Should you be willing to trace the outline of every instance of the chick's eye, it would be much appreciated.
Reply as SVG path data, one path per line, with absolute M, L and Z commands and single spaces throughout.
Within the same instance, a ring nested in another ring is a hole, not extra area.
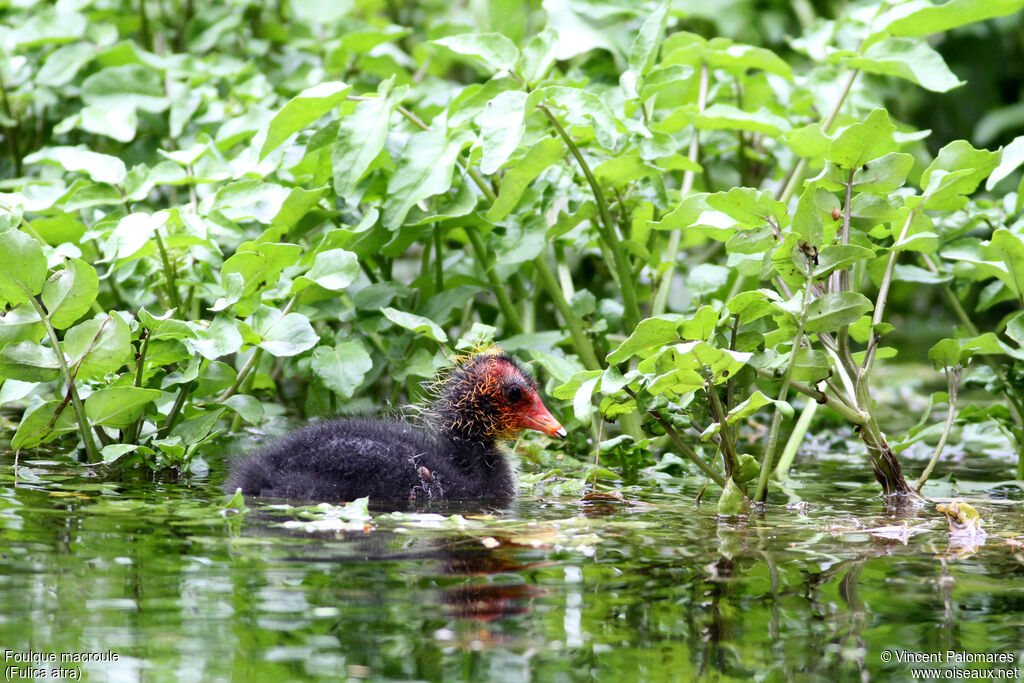
M 523 397 L 523 393 L 521 387 L 514 385 L 506 388 L 506 395 L 509 400 L 514 401 L 519 401 Z

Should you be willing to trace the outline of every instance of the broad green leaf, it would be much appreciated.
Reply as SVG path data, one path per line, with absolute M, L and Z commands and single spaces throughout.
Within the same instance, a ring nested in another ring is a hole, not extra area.
M 953 0 L 937 5 L 925 0 L 917 0 L 895 6 L 880 18 L 879 23 L 883 30 L 894 36 L 919 36 L 946 31 L 957 27 L 995 17 L 1006 16 L 1024 8 L 1024 0 Z
M 54 88 L 66 85 L 74 79 L 81 68 L 92 59 L 95 54 L 95 47 L 87 43 L 73 43 L 60 47 L 48 56 L 34 79 L 37 84 Z
M 566 121 L 573 126 L 592 126 L 596 140 L 601 146 L 610 151 L 616 151 L 620 139 L 616 117 L 606 102 L 595 94 L 578 88 L 559 86 L 549 86 L 533 92 L 528 101 L 527 110 L 531 110 L 532 104 L 549 103 L 560 108 L 564 113 Z
M 34 447 L 51 441 L 64 434 L 73 432 L 78 428 L 70 405 L 58 400 L 52 400 L 41 404 L 32 409 L 24 415 L 11 441 L 11 449 L 16 450 Z M 59 416 L 56 410 L 61 410 Z
M 65 8 L 47 6 L 37 6 L 27 20 L 12 33 L 10 43 L 23 49 L 36 47 L 48 44 L 58 44 L 72 41 L 83 36 L 88 26 L 87 20 L 83 15 Z
M 520 57 L 519 66 L 519 72 L 523 79 L 528 85 L 532 86 L 545 77 L 557 58 L 559 47 L 559 37 L 557 32 L 549 26 L 533 37 L 524 49 Z
M 0 269 L 0 304 L 5 302 L 11 305 L 18 305 L 28 302 L 31 297 L 40 293 L 43 287 L 47 271 L 47 262 L 40 242 L 19 230 L 7 230 L 0 233 L 0 253 L 5 261 Z
M 296 278 L 292 287 L 293 294 L 303 290 L 311 284 L 315 284 L 332 291 L 341 291 L 350 285 L 359 274 L 359 267 L 357 255 L 339 248 L 318 253 L 315 258 L 313 266 L 305 275 Z
M 196 338 L 196 333 L 186 322 L 172 318 L 175 310 L 169 311 L 159 317 L 151 315 L 144 307 L 138 311 L 138 319 L 149 331 L 149 340 L 166 339 L 180 340 Z
M 793 80 L 791 67 L 780 57 L 773 52 L 764 48 L 741 44 L 737 44 L 725 38 L 715 38 L 708 42 L 707 59 L 708 65 L 714 68 L 723 68 L 735 72 L 741 72 L 751 69 L 757 69 L 776 74 L 791 81 Z
M 140 64 L 128 64 L 103 69 L 88 77 L 82 84 L 82 99 L 86 104 L 111 109 L 129 108 L 133 110 L 137 108 L 154 113 L 166 111 L 170 103 L 160 72 Z
M 729 130 L 742 130 L 762 133 L 774 137 L 779 137 L 790 128 L 788 122 L 763 107 L 755 112 L 747 112 L 729 104 L 716 103 L 707 108 L 703 113 L 694 113 L 691 117 L 691 121 L 696 128 L 710 130 L 724 129 Z
M 849 244 L 845 245 L 839 244 L 831 244 L 820 248 L 818 255 L 818 262 L 814 269 L 813 274 L 816 279 L 822 279 L 835 270 L 845 269 L 860 261 L 875 257 L 875 252 L 871 249 L 858 245 Z
M 991 174 L 986 183 L 986 189 L 991 190 L 1001 180 L 1024 164 L 1024 136 L 1020 136 L 1016 138 L 1000 152 L 1000 161 L 998 166 Z
M 425 336 L 437 342 L 444 343 L 448 341 L 448 336 L 438 324 L 427 318 L 413 314 L 400 311 L 390 307 L 385 307 L 380 310 L 389 320 L 399 326 Z
M 22 341 L 15 343 L 11 343 L 0 348 L 0 377 L 27 382 L 42 382 L 56 379 L 60 374 L 60 367 L 58 359 L 50 347 L 43 346 L 34 341 Z
M 860 57 L 853 57 L 846 60 L 847 65 L 874 74 L 893 76 L 908 80 L 934 92 L 945 92 L 964 84 L 949 69 L 941 55 L 923 41 L 904 38 L 887 38 L 868 47 Z
M 645 76 L 654 64 L 657 57 L 658 49 L 662 42 L 668 13 L 668 1 L 662 1 L 654 9 L 641 26 L 634 39 L 630 48 L 629 59 L 629 69 L 638 76 Z
M 930 209 L 959 208 L 962 203 L 946 206 L 945 201 L 956 200 L 959 195 L 966 195 L 975 191 L 980 183 L 989 175 L 999 162 L 999 153 L 983 150 L 978 150 L 965 140 L 956 140 L 943 147 L 935 159 L 922 173 L 920 184 L 927 198 L 925 206 Z
M 204 358 L 211 361 L 236 352 L 240 349 L 243 343 L 243 339 L 239 329 L 239 321 L 230 315 L 218 314 L 207 328 L 196 324 L 196 339 L 185 342 L 192 347 Z
M 903 186 L 907 176 L 914 164 L 914 158 L 911 154 L 893 152 L 876 159 L 856 170 L 853 180 L 854 191 L 882 193 L 891 192 Z
M 1019 301 L 1024 300 L 1024 241 L 1021 236 L 1006 229 L 998 229 L 993 234 L 990 244 L 990 252 L 994 255 L 999 255 L 1006 268 L 1006 277 L 1000 277 L 1010 288 L 1014 293 Z
M 253 329 L 263 337 L 258 346 L 276 357 L 287 357 L 294 356 L 314 347 L 319 341 L 319 337 L 306 316 L 298 313 L 289 313 L 283 316 L 276 309 L 261 308 L 254 314 Z
M 133 387 L 110 387 L 94 391 L 85 401 L 85 412 L 91 424 L 95 426 L 102 425 L 118 428 L 124 428 L 135 422 L 143 414 L 146 405 L 162 396 L 163 392 L 156 389 L 150 389 Z
M 759 191 L 753 188 L 735 187 L 728 191 L 707 195 L 705 199 L 707 205 L 728 215 L 741 224 L 753 227 L 762 225 L 770 220 L 778 227 L 785 227 L 788 223 L 788 216 L 785 204 L 775 199 L 770 191 Z
M 133 452 L 141 448 L 138 444 L 119 444 L 116 443 L 101 447 L 100 452 L 103 464 L 111 464 L 116 462 L 129 453 Z
M 471 135 L 467 130 L 453 132 L 450 140 L 445 134 L 432 131 L 426 131 L 414 134 L 408 140 L 396 170 L 390 179 L 382 210 L 383 226 L 390 230 L 396 230 L 401 226 L 410 210 L 417 203 L 427 198 L 448 191 L 452 183 L 452 173 L 456 160 L 464 145 L 470 141 Z
M 64 338 L 64 350 L 69 359 L 69 365 L 77 380 L 94 379 L 116 371 L 132 361 L 134 353 L 131 343 L 131 333 L 128 326 L 118 314 L 112 313 L 105 317 L 88 320 L 68 329 Z
M 609 187 L 619 187 L 629 184 L 637 179 L 660 172 L 644 162 L 639 155 L 628 154 L 615 156 L 594 167 L 593 172 L 595 177 L 602 186 Z
M 482 113 L 475 118 L 482 131 L 482 157 L 479 170 L 489 175 L 501 168 L 517 148 L 525 130 L 524 122 L 527 93 L 520 91 L 506 91 L 499 94 L 486 105 Z
M 944 367 L 952 367 L 960 364 L 961 360 L 961 347 L 958 341 L 954 339 L 943 339 L 932 346 L 928 352 L 928 358 L 933 361 L 936 369 L 941 369 Z
M 332 153 L 333 181 L 335 190 L 340 197 L 346 198 L 352 195 L 359 180 L 363 177 L 382 151 L 388 134 L 391 114 L 408 91 L 407 86 L 391 91 L 393 80 L 388 78 L 378 87 L 378 97 L 358 102 L 352 112 L 341 121 Z
M 234 394 L 221 404 L 234 411 L 240 417 L 248 423 L 254 425 L 259 425 L 264 418 L 265 413 L 263 405 L 259 400 L 252 396 L 244 394 Z
M 238 222 L 253 220 L 269 225 L 280 212 L 285 202 L 292 194 L 292 190 L 279 185 L 251 179 L 245 179 L 225 185 L 217 192 L 214 202 L 214 208 L 230 220 Z
M 1024 348 L 1024 311 L 1014 316 L 1007 321 L 1005 331 L 1008 336 L 1022 348 Z
M 680 327 L 683 321 L 683 316 L 675 314 L 669 314 L 643 319 L 631 335 L 606 357 L 606 361 L 610 364 L 618 364 L 634 356 L 645 355 L 644 351 L 661 347 L 667 344 L 678 342 L 681 338 L 680 333 Z
M 514 43 L 504 36 L 498 33 L 476 33 L 452 36 L 433 41 L 459 54 L 466 55 L 479 59 L 493 72 L 512 69 L 519 57 L 519 52 Z
M 760 391 L 756 391 L 745 400 L 729 411 L 726 421 L 727 424 L 733 424 L 754 414 L 766 406 L 773 405 L 780 410 L 785 417 L 792 418 L 793 414 L 793 407 L 787 402 L 769 398 Z
M 48 162 L 60 165 L 66 172 L 83 171 L 94 180 L 101 183 L 119 184 L 125 179 L 127 172 L 124 162 L 116 157 L 90 151 L 82 146 L 76 147 L 62 146 L 64 147 L 48 147 L 28 155 L 23 161 L 27 164 Z
M 890 121 L 887 111 L 883 109 L 874 109 L 863 122 L 851 124 L 837 134 L 831 144 L 826 159 L 840 166 L 845 170 L 859 168 L 864 164 L 896 150 L 897 144 L 893 137 L 897 127 Z
M 90 309 L 98 294 L 98 277 L 95 269 L 80 259 L 66 259 L 64 268 L 56 272 L 47 280 L 42 289 L 42 301 L 52 323 L 55 328 L 62 329 L 69 327 Z
M 812 302 L 808 306 L 805 324 L 805 331 L 809 333 L 820 332 L 834 332 L 846 325 L 853 323 L 865 313 L 873 308 L 871 301 L 858 292 L 826 293 Z
M 38 342 L 46 336 L 46 329 L 37 310 L 33 307 L 23 305 L 4 313 L 0 310 L 0 347 L 9 344 L 24 341 Z
M 293 134 L 315 121 L 330 111 L 345 98 L 351 86 L 339 81 L 331 81 L 318 84 L 305 90 L 287 102 L 282 109 L 275 114 L 269 125 L 264 143 L 258 155 L 261 160 Z
M 321 346 L 314 350 L 311 366 L 317 377 L 343 400 L 349 400 L 363 382 L 366 375 L 373 367 L 372 359 L 360 343 L 353 341 L 341 341 L 333 347 Z
M 544 138 L 529 150 L 524 158 L 512 164 L 503 176 L 497 198 L 486 215 L 487 221 L 494 222 L 502 220 L 515 208 L 529 184 L 549 167 L 564 155 L 565 147 L 560 138 Z

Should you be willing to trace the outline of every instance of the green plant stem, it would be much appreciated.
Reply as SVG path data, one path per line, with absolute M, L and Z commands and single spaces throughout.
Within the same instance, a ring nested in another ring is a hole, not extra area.
M 164 424 L 159 430 L 157 434 L 157 438 L 165 438 L 171 431 L 175 425 L 189 393 L 196 382 L 197 381 L 193 380 L 180 385 L 179 390 L 174 403 L 165 420 Z
M 962 370 L 959 366 L 950 368 L 946 367 L 948 402 L 948 409 L 943 431 L 939 441 L 929 461 L 920 476 L 914 488 L 919 494 L 929 478 L 944 448 L 951 430 L 956 414 L 957 397 Z
M 767 485 L 778 442 L 778 438 L 783 417 L 781 408 L 776 405 L 769 433 L 768 443 L 762 456 L 761 467 L 753 501 L 764 502 L 767 495 Z M 796 358 L 803 340 L 804 330 L 810 298 L 811 282 L 810 271 L 804 286 L 804 294 L 801 312 L 797 327 L 797 331 L 792 344 L 791 353 L 779 391 L 777 400 L 781 402 L 786 401 L 792 379 L 792 375 L 796 364 Z
M 624 250 L 616 234 L 615 223 L 611 216 L 606 199 L 595 177 L 580 150 L 571 137 L 548 107 L 542 104 L 537 108 L 545 114 L 576 160 L 588 182 L 597 205 L 600 218 L 598 225 L 598 231 L 603 241 L 612 254 L 613 267 L 617 275 L 623 296 L 624 312 L 624 321 L 627 331 L 633 331 L 640 321 L 640 312 L 632 275 L 632 270 Z
M 664 259 L 670 264 L 663 274 L 651 308 L 651 316 L 662 315 L 667 308 L 667 303 L 675 273 L 679 247 L 681 240 L 681 230 L 672 230 Z M 702 114 L 706 107 L 708 88 L 708 68 L 706 64 L 702 64 L 698 100 L 698 112 Z M 684 174 L 680 191 L 680 199 L 685 199 L 691 191 L 695 180 L 695 171 L 687 170 Z M 698 130 L 694 128 L 688 152 L 688 158 L 691 162 L 696 163 L 699 155 L 699 141 Z
M 14 176 L 19 178 L 22 174 L 22 157 L 18 142 L 22 137 L 18 120 L 14 115 L 8 99 L 7 91 L 5 83 L 2 77 L 2 70 L 0 70 L 0 102 L 8 119 L 14 122 L 12 126 L 7 128 L 4 136 L 10 149 L 11 154 L 14 167 Z
M 497 300 L 501 311 L 507 325 L 516 333 L 521 333 L 523 329 L 521 320 L 504 286 L 495 271 L 493 261 L 489 259 L 483 242 L 475 226 L 465 226 L 464 230 L 469 240 L 478 264 L 484 271 L 486 277 Z
M 888 294 L 899 252 L 894 249 L 889 253 L 889 257 L 880 286 L 874 309 L 872 321 L 873 328 L 882 322 Z M 871 372 L 877 348 L 877 333 L 873 329 L 860 375 L 865 376 Z M 918 211 L 916 208 L 910 211 L 898 236 L 894 242 L 894 246 L 904 240 Z
M 180 310 L 181 306 L 176 284 L 176 274 L 167 253 L 159 230 L 155 230 L 154 234 L 163 267 L 165 279 L 168 286 L 168 293 L 171 303 L 175 308 Z
M 807 158 L 801 157 L 797 164 L 786 176 L 786 181 L 776 198 L 783 202 L 787 202 L 793 195 L 801 182 L 808 162 Z M 859 73 L 859 69 L 853 69 L 849 74 L 839 98 L 821 127 L 822 131 L 827 135 L 831 134 L 831 129 Z
M 533 261 L 538 277 L 540 286 L 547 291 L 569 330 L 575 349 L 587 370 L 598 370 L 602 369 L 593 345 L 584 328 L 583 323 L 571 308 L 563 293 L 555 276 L 545 261 L 545 255 L 541 254 Z
M 705 391 L 709 398 L 712 415 L 719 424 L 720 434 L 720 443 L 726 468 L 727 476 L 732 476 L 738 466 L 738 456 L 736 451 L 735 442 L 731 429 L 727 421 L 727 413 L 721 402 L 716 389 L 711 380 L 710 373 L 705 369 Z
M 687 445 L 680 435 L 674 428 L 661 414 L 654 410 L 647 410 L 648 414 L 661 424 L 666 434 L 684 456 L 696 464 L 701 471 L 722 488 L 725 488 L 725 479 L 705 462 L 694 450 Z M 635 401 L 637 398 L 636 393 L 628 387 L 624 388 Z
M 820 404 L 816 401 L 807 401 L 791 436 L 781 454 L 775 469 L 775 476 L 780 479 L 786 479 L 800 445 Z
M 789 387 L 795 391 L 811 398 L 819 403 L 827 406 L 855 426 L 866 424 L 867 418 L 861 411 L 846 404 L 834 397 L 810 385 L 791 379 Z M 758 376 L 772 380 L 778 380 L 774 373 L 765 369 L 756 369 Z
M 29 298 L 45 327 L 59 365 L 62 376 L 68 388 L 77 423 L 78 430 L 86 450 L 88 462 L 93 463 L 99 462 L 101 458 L 92 434 L 90 424 L 74 383 L 74 377 L 69 368 L 55 330 L 47 313 L 35 296 Z

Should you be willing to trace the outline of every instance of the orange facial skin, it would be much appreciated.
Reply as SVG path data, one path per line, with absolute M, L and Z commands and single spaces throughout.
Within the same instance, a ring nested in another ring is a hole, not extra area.
M 466 438 L 491 440 L 512 438 L 524 429 L 533 429 L 550 436 L 562 438 L 567 432 L 545 407 L 538 393 L 537 383 L 524 368 L 499 350 L 488 350 L 461 360 L 436 388 L 438 399 L 433 412 L 443 428 Z

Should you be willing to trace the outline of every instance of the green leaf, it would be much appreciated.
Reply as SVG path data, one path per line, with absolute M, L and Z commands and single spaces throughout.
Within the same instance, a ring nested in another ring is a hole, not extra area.
M 991 174 L 986 183 L 986 189 L 991 190 L 1001 180 L 1024 164 L 1024 136 L 1020 136 L 1016 138 L 1000 152 L 1000 161 L 998 166 Z
M 525 110 L 528 94 L 521 91 L 506 91 L 499 94 L 487 103 L 483 111 L 475 118 L 482 131 L 482 158 L 480 164 L 480 171 L 489 175 L 501 168 L 517 148 L 525 130 Z
M 638 76 L 643 76 L 648 73 L 654 64 L 657 57 L 659 47 L 662 42 L 668 14 L 668 2 L 663 1 L 655 8 L 643 23 L 633 40 L 629 55 L 629 69 Z
M 70 405 L 57 400 L 53 400 L 41 404 L 32 409 L 24 415 L 11 441 L 11 448 L 15 450 L 34 447 L 38 445 L 52 441 L 62 435 L 76 431 L 77 427 Z M 57 409 L 61 409 L 61 413 L 57 415 Z
M 533 37 L 522 52 L 519 63 L 519 70 L 523 80 L 531 87 L 544 78 L 557 58 L 559 46 L 559 37 L 557 32 L 550 25 Z
M 400 311 L 390 307 L 385 307 L 380 310 L 389 320 L 399 326 L 425 336 L 437 342 L 444 343 L 448 341 L 448 336 L 438 324 L 427 318 L 417 315 Z
M 94 391 L 85 401 L 85 409 L 86 415 L 93 426 L 102 425 L 118 428 L 128 427 L 142 416 L 146 405 L 160 398 L 164 394 L 160 390 L 135 387 L 110 387 Z
M 819 250 L 818 263 L 813 272 L 814 277 L 820 280 L 835 270 L 848 268 L 857 262 L 874 257 L 875 253 L 872 249 L 862 246 L 849 244 L 845 245 L 838 244 L 824 246 Z
M 513 163 L 503 176 L 497 198 L 485 216 L 488 221 L 495 222 L 502 220 L 515 208 L 529 184 L 554 163 L 563 157 L 566 149 L 560 138 L 543 138 L 528 151 L 523 159 Z
M 779 137 L 790 128 L 788 122 L 763 107 L 755 112 L 747 112 L 729 104 L 716 103 L 707 108 L 703 113 L 696 113 L 691 116 L 691 121 L 695 127 L 699 129 L 716 130 L 720 129 L 733 130 L 741 130 L 762 133 L 772 137 Z
M 865 192 L 885 193 L 891 192 L 903 186 L 907 176 L 914 164 L 914 158 L 911 154 L 893 152 L 876 159 L 856 170 L 853 180 L 854 191 Z
M 106 317 L 88 320 L 68 329 L 65 335 L 63 344 L 65 353 L 69 358 L 69 364 L 73 372 L 77 367 L 76 380 L 94 379 L 116 371 L 133 359 L 130 328 L 118 314 L 112 313 Z
M 562 109 L 566 120 L 571 126 L 592 127 L 597 143 L 609 151 L 616 151 L 620 138 L 617 125 L 617 119 L 606 102 L 595 94 L 578 88 L 559 86 L 549 86 L 532 92 L 528 101 L 527 110 L 531 109 L 531 103 L 547 102 Z
M 794 413 L 792 406 L 788 402 L 775 400 L 767 396 L 760 391 L 756 391 L 745 400 L 729 411 L 726 421 L 727 424 L 733 424 L 754 414 L 767 405 L 775 405 L 782 413 L 787 418 L 792 418 Z
M 46 336 L 46 329 L 36 308 L 27 306 L 20 306 L 6 313 L 0 312 L 0 347 L 5 345 L 22 341 L 38 342 Z
M 927 197 L 925 207 L 931 209 L 955 209 L 962 205 L 962 201 L 948 205 L 949 200 L 956 200 L 959 196 L 972 193 L 997 165 L 999 160 L 999 153 L 983 150 L 978 150 L 965 140 L 956 140 L 943 147 L 935 159 L 923 172 L 919 183 Z
M 676 314 L 668 314 L 645 319 L 641 321 L 631 335 L 606 357 L 606 361 L 610 364 L 618 364 L 634 356 L 642 356 L 645 351 L 680 341 L 680 328 L 684 317 Z
M 240 349 L 243 343 L 243 339 L 239 329 L 239 321 L 233 317 L 223 314 L 218 314 L 207 328 L 196 324 L 196 333 L 197 339 L 185 342 L 204 358 L 211 361 L 236 352 Z
M 773 52 L 767 49 L 743 44 L 737 44 L 727 39 L 719 37 L 709 41 L 707 55 L 708 65 L 713 68 L 722 68 L 741 73 L 750 69 L 757 69 L 776 74 L 791 81 L 793 80 L 792 69 L 783 59 Z
M 1002 228 L 995 231 L 990 242 L 990 252 L 1000 257 L 1006 268 L 1006 275 L 999 278 L 1010 287 L 1019 301 L 1024 300 L 1024 241 L 1021 236 L 1006 229 Z
M 846 325 L 853 323 L 865 313 L 873 308 L 872 302 L 859 292 L 841 292 L 825 294 L 811 302 L 807 309 L 807 314 L 805 324 L 805 331 L 809 333 L 818 332 L 834 332 Z
M 759 191 L 753 188 L 735 187 L 728 191 L 711 194 L 706 196 L 707 205 L 728 215 L 743 225 L 754 227 L 764 225 L 769 219 L 779 227 L 785 227 L 788 223 L 788 216 L 785 204 L 775 199 L 771 191 Z
M 358 102 L 352 112 L 341 121 L 332 153 L 333 183 L 335 190 L 340 197 L 346 198 L 353 194 L 360 179 L 365 175 L 384 148 L 390 126 L 391 114 L 409 90 L 406 86 L 391 92 L 393 79 L 387 79 L 378 87 L 378 97 Z
M 254 315 L 253 330 L 263 337 L 258 346 L 276 357 L 288 357 L 297 355 L 315 346 L 319 341 L 319 337 L 306 316 L 298 313 L 291 313 L 281 316 L 279 311 L 262 306 Z
M 316 254 L 313 266 L 306 274 L 295 279 L 291 293 L 295 294 L 313 284 L 332 291 L 342 291 L 352 283 L 358 275 L 360 270 L 357 257 L 354 253 L 341 249 L 332 249 Z
M 844 170 L 855 169 L 872 160 L 897 150 L 897 145 L 893 136 L 896 130 L 885 109 L 874 109 L 863 122 L 851 124 L 837 134 L 831 144 L 825 159 L 841 166 Z
M 514 43 L 504 36 L 498 33 L 473 33 L 447 37 L 434 41 L 436 44 L 444 46 L 456 53 L 477 58 L 493 72 L 512 69 L 519 57 L 519 52 Z
M 80 259 L 66 259 L 64 269 L 57 271 L 47 280 L 42 289 L 42 300 L 54 327 L 60 330 L 69 327 L 90 309 L 98 294 L 98 277 L 95 269 Z
M 315 121 L 330 111 L 345 98 L 351 86 L 339 81 L 331 81 L 318 84 L 305 90 L 287 102 L 281 110 L 276 113 L 270 122 L 266 137 L 259 154 L 260 161 L 293 134 Z
M 456 160 L 464 145 L 470 141 L 471 135 L 467 130 L 453 132 L 451 140 L 445 134 L 432 131 L 425 131 L 410 136 L 396 170 L 388 183 L 387 194 L 382 210 L 383 225 L 391 231 L 401 226 L 411 208 L 420 201 L 446 191 L 451 187 L 453 170 Z
M 240 417 L 248 423 L 253 425 L 257 425 L 261 423 L 264 417 L 265 413 L 263 405 L 259 400 L 252 396 L 244 394 L 235 394 L 221 404 L 234 411 Z
M 320 346 L 313 351 L 312 369 L 324 384 L 344 400 L 350 399 L 363 382 L 367 373 L 373 368 L 372 359 L 360 343 L 353 341 L 343 341 L 332 347 Z
M 941 369 L 944 367 L 952 367 L 960 364 L 961 347 L 958 341 L 954 339 L 943 339 L 932 346 L 928 352 L 928 358 L 933 361 L 936 369 Z
M 880 18 L 879 23 L 883 30 L 894 36 L 918 36 L 945 31 L 974 22 L 982 21 L 989 18 L 1009 15 L 1024 8 L 1024 0 L 950 0 L 939 5 L 923 0 L 919 0 L 895 6 Z
M 3 254 L 4 262 L 0 270 L 0 304 L 5 302 L 11 305 L 18 305 L 28 302 L 31 297 L 40 293 L 43 287 L 47 271 L 47 262 L 40 242 L 19 230 L 7 230 L 0 233 L 0 254 Z
M 22 341 L 15 343 L 8 344 L 0 348 L 0 377 L 27 382 L 42 382 L 56 379 L 60 374 L 60 367 L 58 359 L 50 347 L 43 346 L 34 341 Z
M 60 147 L 48 147 L 26 156 L 23 162 L 30 164 L 47 162 L 59 165 L 67 172 L 82 171 L 86 173 L 94 180 L 101 183 L 119 184 L 124 181 L 127 174 L 127 170 L 123 161 L 116 157 L 90 151 L 83 146 L 75 147 L 64 146 Z
M 908 80 L 934 92 L 945 92 L 964 84 L 949 69 L 941 55 L 923 41 L 903 38 L 887 38 L 870 46 L 864 51 L 863 56 L 849 58 L 845 61 L 850 68 L 857 68 L 869 73 L 892 76 Z
M 166 111 L 170 103 L 160 73 L 141 64 L 128 64 L 103 69 L 85 79 L 82 85 L 81 99 L 88 105 L 108 109 L 139 109 L 154 113 Z

